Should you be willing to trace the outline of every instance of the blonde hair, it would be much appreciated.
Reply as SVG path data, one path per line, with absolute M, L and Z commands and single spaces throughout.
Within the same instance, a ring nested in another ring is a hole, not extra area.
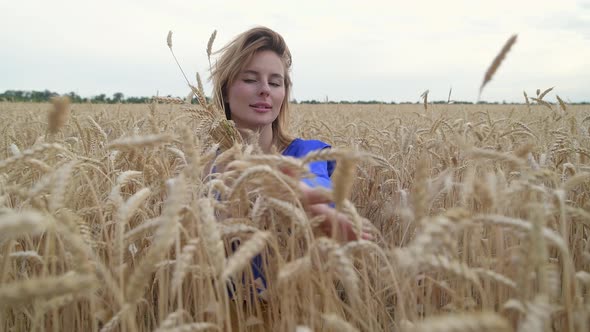
M 270 50 L 277 54 L 282 61 L 285 69 L 284 78 L 285 96 L 280 109 L 278 117 L 272 122 L 273 144 L 280 152 L 289 145 L 294 138 L 287 132 L 287 121 L 288 117 L 290 93 L 292 84 L 289 71 L 291 66 L 291 54 L 282 36 L 276 32 L 266 27 L 256 27 L 242 33 L 216 53 L 222 53 L 212 70 L 211 76 L 213 83 L 213 100 L 218 107 L 224 110 L 227 118 L 231 119 L 231 112 L 229 106 L 224 100 L 227 94 L 228 87 L 235 82 L 239 74 L 250 61 L 257 52 Z

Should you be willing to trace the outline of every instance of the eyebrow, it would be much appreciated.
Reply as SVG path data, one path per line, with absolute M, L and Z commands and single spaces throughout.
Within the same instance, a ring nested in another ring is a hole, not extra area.
M 259 75 L 260 73 L 254 70 L 245 70 L 241 73 L 244 74 L 250 74 Z M 270 75 L 272 78 L 277 78 L 284 79 L 283 75 L 276 73 L 274 73 Z

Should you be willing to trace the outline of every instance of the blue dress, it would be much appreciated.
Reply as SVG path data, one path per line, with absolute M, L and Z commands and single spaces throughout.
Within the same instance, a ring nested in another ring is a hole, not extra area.
M 311 187 L 321 186 L 328 189 L 332 189 L 332 183 L 330 178 L 335 168 L 335 161 L 317 161 L 309 164 L 310 172 L 316 176 L 311 178 L 302 179 L 302 181 Z M 282 155 L 300 158 L 305 157 L 309 152 L 330 148 L 331 146 L 319 140 L 308 140 L 296 138 L 290 144 L 283 152 Z M 267 285 L 266 279 L 262 270 L 263 264 L 262 255 L 258 255 L 252 259 L 252 271 L 258 293 L 259 293 L 266 289 Z
M 309 164 L 310 172 L 315 175 L 315 178 L 309 179 L 303 179 L 303 182 L 312 187 L 321 186 L 332 190 L 332 183 L 330 179 L 335 167 L 335 161 L 317 161 Z M 304 157 L 309 153 L 313 151 L 326 149 L 331 147 L 330 145 L 318 140 L 307 140 L 296 138 L 290 144 L 283 152 L 282 155 L 298 158 Z

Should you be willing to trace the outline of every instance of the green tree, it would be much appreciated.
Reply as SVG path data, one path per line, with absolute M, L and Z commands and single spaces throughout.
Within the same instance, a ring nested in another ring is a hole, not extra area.
M 112 98 L 114 103 L 117 103 L 124 102 L 124 94 L 120 92 L 117 92 L 113 94 L 113 98 Z
M 105 103 L 106 101 L 106 95 L 104 94 L 99 94 L 101 95 L 94 96 L 91 100 L 91 102 L 96 103 Z

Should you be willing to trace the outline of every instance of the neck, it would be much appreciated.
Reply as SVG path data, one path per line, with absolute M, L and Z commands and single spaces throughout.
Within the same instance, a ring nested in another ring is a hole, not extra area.
M 264 153 L 268 153 L 271 151 L 273 140 L 273 136 L 272 125 L 268 125 L 270 126 L 266 126 L 260 131 L 259 144 L 261 148 Z
M 260 147 L 264 153 L 269 153 L 272 149 L 273 137 L 272 124 L 267 126 L 261 127 L 253 129 L 247 128 L 250 130 L 255 132 L 259 135 L 258 139 L 258 143 Z M 238 125 L 238 129 L 243 136 L 244 137 L 248 136 L 248 132 L 242 128 L 241 129 Z

